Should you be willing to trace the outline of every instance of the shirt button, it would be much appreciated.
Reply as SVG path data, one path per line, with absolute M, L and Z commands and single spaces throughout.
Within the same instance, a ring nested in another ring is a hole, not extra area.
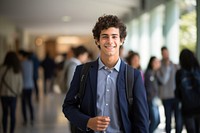
M 107 89 L 107 92 L 109 92 L 109 89 Z
M 108 106 L 108 104 L 105 105 Z

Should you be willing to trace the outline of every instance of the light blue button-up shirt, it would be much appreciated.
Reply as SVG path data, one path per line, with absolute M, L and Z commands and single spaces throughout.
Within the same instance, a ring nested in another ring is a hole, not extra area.
M 98 72 L 97 92 L 97 115 L 100 116 L 106 116 L 110 117 L 110 123 L 107 129 L 106 128 L 106 133 L 123 133 L 122 128 L 122 124 L 119 111 L 118 98 L 117 99 L 118 94 L 117 93 L 117 89 L 116 84 L 119 71 L 121 62 L 121 61 L 120 57 L 116 65 L 112 68 L 111 69 L 105 66 L 101 60 L 100 57 L 98 61 L 99 65 Z M 98 133 L 100 132 L 95 132 Z
M 33 89 L 34 88 L 33 73 L 33 64 L 30 60 L 26 60 L 21 63 L 22 69 L 23 84 L 23 89 Z

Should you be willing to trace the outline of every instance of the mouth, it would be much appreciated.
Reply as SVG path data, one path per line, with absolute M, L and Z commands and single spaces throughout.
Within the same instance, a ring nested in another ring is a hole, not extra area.
M 111 50 L 117 47 L 115 46 L 109 45 L 105 45 L 105 48 L 109 50 Z

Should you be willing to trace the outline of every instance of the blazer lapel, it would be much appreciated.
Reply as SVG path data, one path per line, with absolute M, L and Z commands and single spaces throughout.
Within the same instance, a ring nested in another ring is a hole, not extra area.
M 93 105 L 95 112 L 96 115 L 96 102 L 97 88 L 97 81 L 98 67 L 98 58 L 96 61 L 92 62 L 90 71 L 89 72 L 89 80 L 91 87 L 91 92 L 92 90 L 91 95 L 93 98 L 92 98 L 94 101 L 95 105 Z
M 120 95 L 120 93 L 121 89 L 125 87 L 125 83 L 124 85 L 125 81 L 125 66 L 126 64 L 122 61 L 121 63 L 119 72 L 117 80 L 117 88 Z
M 119 104 L 119 108 L 122 109 L 121 106 L 123 105 L 124 107 L 124 101 L 125 103 L 127 99 L 126 98 L 125 80 L 126 80 L 125 77 L 125 65 L 126 65 L 122 60 L 120 67 L 120 69 L 117 80 L 117 90 L 119 97 L 118 95 Z

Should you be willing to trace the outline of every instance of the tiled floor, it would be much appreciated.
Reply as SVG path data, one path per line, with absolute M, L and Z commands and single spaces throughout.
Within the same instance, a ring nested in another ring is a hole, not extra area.
M 17 113 L 17 120 L 16 133 L 70 133 L 69 126 L 69 124 L 67 120 L 64 116 L 62 112 L 62 103 L 64 98 L 64 94 L 58 94 L 52 93 L 40 99 L 40 100 L 37 104 L 35 101 L 34 106 L 35 118 L 35 122 L 33 126 L 29 123 L 27 126 L 23 126 L 22 123 L 22 119 L 21 110 L 22 109 L 18 108 Z

